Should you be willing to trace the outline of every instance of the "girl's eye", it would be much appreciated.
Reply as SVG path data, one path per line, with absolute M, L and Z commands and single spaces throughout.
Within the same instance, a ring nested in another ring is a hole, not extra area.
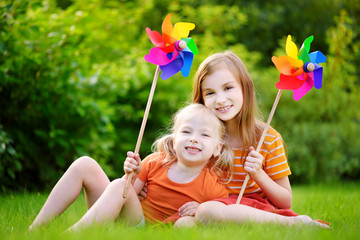
M 190 132 L 191 131 L 185 130 L 183 130 L 182 133 L 189 134 Z
M 205 137 L 210 137 L 210 135 L 206 134 L 201 134 Z
M 205 92 L 205 94 L 203 95 L 208 96 L 214 94 L 213 92 Z
M 228 86 L 224 88 L 226 89 L 224 90 L 229 90 L 233 88 L 232 86 Z

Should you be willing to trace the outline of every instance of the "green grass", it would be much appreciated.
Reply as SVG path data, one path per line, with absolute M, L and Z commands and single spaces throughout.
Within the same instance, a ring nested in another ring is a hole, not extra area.
M 32 194 L 28 193 L 5 195 L 0 196 L 0 239 L 53 239 L 57 240 L 64 239 L 95 239 L 99 240 L 112 239 L 146 239 L 151 240 L 163 239 L 180 240 L 203 239 L 277 239 L 297 239 L 301 240 L 314 239 L 359 239 L 358 227 L 360 223 L 360 183 L 343 183 L 293 187 L 293 210 L 300 214 L 304 214 L 330 222 L 332 229 L 328 230 L 311 227 L 286 227 L 273 224 L 252 224 L 216 226 L 200 226 L 190 229 L 174 229 L 168 226 L 149 226 L 143 229 L 129 229 L 119 223 L 110 224 L 102 227 L 96 226 L 74 233 L 64 233 L 66 229 L 78 220 L 86 210 L 83 195 L 60 217 L 44 228 L 28 233 L 27 229 L 45 201 L 48 193 L 44 194 Z

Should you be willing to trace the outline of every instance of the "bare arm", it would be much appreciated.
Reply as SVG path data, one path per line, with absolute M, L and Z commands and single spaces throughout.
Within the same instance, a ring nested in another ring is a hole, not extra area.
M 139 194 L 144 187 L 145 185 L 145 183 L 138 178 L 137 177 L 133 186 L 136 193 Z
M 276 180 L 272 180 L 264 171 L 264 173 L 260 175 L 257 179 L 254 179 L 259 186 L 263 191 L 268 199 L 273 204 L 278 208 L 287 209 L 291 208 L 292 202 L 292 193 L 290 184 L 289 180 L 287 176 Z
M 256 182 L 263 191 L 272 204 L 279 208 L 287 209 L 291 207 L 292 203 L 292 193 L 290 184 L 289 180 L 287 176 L 276 180 L 272 180 L 262 168 L 263 157 L 260 153 L 256 152 L 254 148 L 250 146 L 250 152 L 247 158 L 245 163 L 244 168 L 250 175 L 252 179 Z

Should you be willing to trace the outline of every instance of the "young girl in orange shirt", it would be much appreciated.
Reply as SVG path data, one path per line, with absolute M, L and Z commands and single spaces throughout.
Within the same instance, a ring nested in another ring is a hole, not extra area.
M 55 186 L 41 210 L 29 228 L 31 230 L 38 226 L 45 224 L 65 211 L 78 196 L 84 187 L 86 202 L 89 210 L 70 230 L 88 226 L 94 223 L 101 224 L 118 219 L 124 221 L 130 226 L 143 225 L 144 219 L 151 223 L 160 222 L 175 222 L 181 226 L 183 222 L 194 221 L 191 212 L 192 206 L 187 216 L 181 217 L 178 213 L 179 208 L 187 202 L 196 204 L 218 198 L 223 198 L 229 196 L 223 185 L 218 182 L 218 176 L 225 172 L 232 172 L 233 151 L 224 141 L 225 133 L 225 127 L 212 111 L 201 104 L 191 104 L 178 112 L 174 118 L 172 133 L 161 138 L 154 143 L 158 150 L 141 162 L 139 155 L 129 152 L 124 165 L 124 170 L 126 174 L 134 172 L 137 177 L 133 181 L 126 198 L 123 198 L 123 193 L 127 180 L 127 174 L 121 179 L 117 179 L 111 182 L 98 164 L 92 159 L 88 157 L 79 158 L 72 164 Z M 140 203 L 137 195 L 146 183 L 148 188 L 148 198 Z

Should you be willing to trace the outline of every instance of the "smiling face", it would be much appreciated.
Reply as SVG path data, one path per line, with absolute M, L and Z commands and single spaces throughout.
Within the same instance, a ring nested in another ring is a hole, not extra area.
M 215 112 L 219 119 L 224 120 L 222 121 L 227 122 L 235 119 L 235 118 L 240 112 L 243 106 L 243 93 L 240 85 L 231 72 L 227 68 L 223 67 L 215 71 L 204 80 L 202 87 L 202 97 L 204 101 L 205 106 Z
M 177 121 L 175 127 L 174 147 L 178 161 L 185 165 L 194 167 L 195 166 L 202 166 L 206 165 L 209 159 L 213 156 L 219 155 L 222 147 L 219 134 L 220 124 L 219 120 L 214 115 L 209 112 L 200 111 L 189 116 L 184 116 Z

